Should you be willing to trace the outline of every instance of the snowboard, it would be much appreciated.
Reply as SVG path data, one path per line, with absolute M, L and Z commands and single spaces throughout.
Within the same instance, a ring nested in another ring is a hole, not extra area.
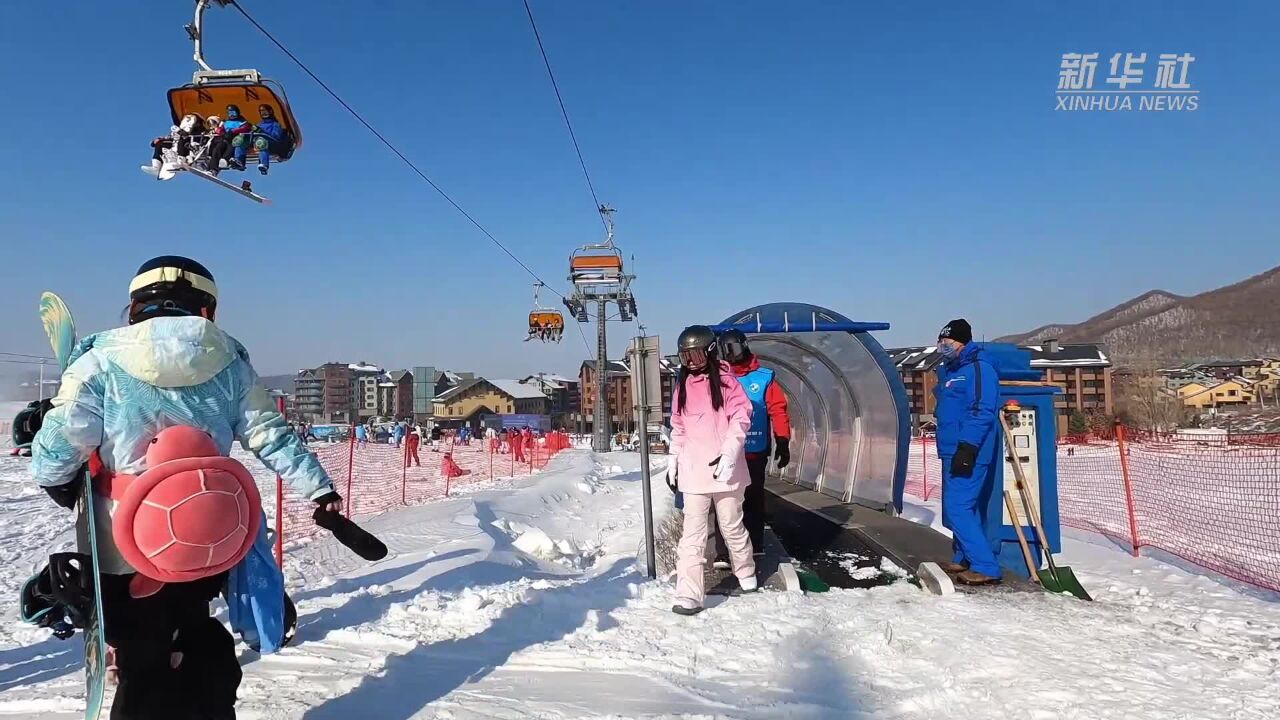
M 251 184 L 247 180 L 237 185 L 182 161 L 180 161 L 181 170 L 230 190 L 261 204 L 271 204 L 271 200 L 253 192 Z M 157 173 L 149 166 L 142 166 L 141 170 L 147 174 L 158 177 Z
M 93 585 L 93 605 L 90 616 L 83 631 L 85 652 L 86 694 L 85 720 L 97 720 L 102 709 L 107 678 L 107 650 L 102 620 L 101 583 L 97 545 L 97 534 L 93 506 L 94 501 L 92 484 L 87 467 L 82 468 L 80 507 L 86 521 L 86 542 Z M 65 303 L 55 293 L 45 292 L 40 299 L 39 311 L 43 325 L 61 369 L 65 372 L 76 343 L 76 332 L 73 318 Z
M 238 185 L 224 180 L 219 177 L 190 165 L 186 165 L 183 169 L 191 174 L 223 187 L 261 204 L 271 204 L 270 200 L 253 192 L 250 181 L 243 181 Z

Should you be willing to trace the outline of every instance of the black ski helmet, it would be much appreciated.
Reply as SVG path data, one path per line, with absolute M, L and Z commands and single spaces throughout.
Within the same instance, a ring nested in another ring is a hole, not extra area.
M 740 329 L 730 328 L 719 335 L 720 356 L 732 365 L 736 365 L 746 361 L 752 356 L 749 348 L 746 335 Z
M 715 332 L 705 325 L 694 325 L 686 328 L 678 335 L 677 346 L 681 365 L 685 370 L 697 371 L 704 368 L 713 361 L 717 354 L 717 342 Z M 696 362 L 701 359 L 701 363 Z
M 213 320 L 217 304 L 217 289 L 212 273 L 197 261 L 181 256 L 166 255 L 154 258 L 142 264 L 130 284 L 129 323 L 133 324 L 156 317 L 175 316 L 198 316 Z

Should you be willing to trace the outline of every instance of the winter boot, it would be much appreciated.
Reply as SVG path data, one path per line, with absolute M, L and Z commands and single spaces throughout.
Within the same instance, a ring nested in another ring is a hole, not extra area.
M 955 579 L 959 583 L 965 585 L 972 586 L 993 585 L 1001 583 L 1001 578 L 988 576 L 972 570 L 965 570 L 957 575 Z

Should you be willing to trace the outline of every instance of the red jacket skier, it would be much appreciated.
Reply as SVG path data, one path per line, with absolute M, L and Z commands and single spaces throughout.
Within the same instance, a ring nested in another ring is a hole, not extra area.
M 405 468 L 409 467 L 411 463 L 421 466 L 419 454 L 419 450 L 421 438 L 421 430 L 415 426 L 411 428 L 406 439 Z

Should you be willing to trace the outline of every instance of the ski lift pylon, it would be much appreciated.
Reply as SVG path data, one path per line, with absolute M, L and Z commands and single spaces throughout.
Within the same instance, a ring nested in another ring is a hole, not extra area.
M 192 83 L 168 90 L 168 99 L 173 122 L 176 126 L 186 114 L 196 114 L 204 118 L 214 115 L 224 116 L 227 105 L 237 105 L 246 118 L 256 117 L 256 109 L 263 104 L 271 107 L 277 120 L 292 138 L 291 149 L 287 156 L 272 156 L 272 161 L 285 162 L 302 146 L 302 131 L 290 106 L 283 88 L 279 83 L 264 77 L 255 69 L 216 70 L 205 62 L 203 48 L 203 13 L 210 3 L 224 7 L 232 0 L 197 0 L 194 21 L 186 29 L 194 45 L 194 59 L 199 69 L 193 73 Z M 255 159 L 256 153 L 251 151 L 251 159 Z
M 525 340 L 537 339 L 546 342 L 558 342 L 562 339 L 565 323 L 563 316 L 559 311 L 542 306 L 539 300 L 539 289 L 545 285 L 540 282 L 534 285 L 534 308 L 528 315 L 528 335 Z

